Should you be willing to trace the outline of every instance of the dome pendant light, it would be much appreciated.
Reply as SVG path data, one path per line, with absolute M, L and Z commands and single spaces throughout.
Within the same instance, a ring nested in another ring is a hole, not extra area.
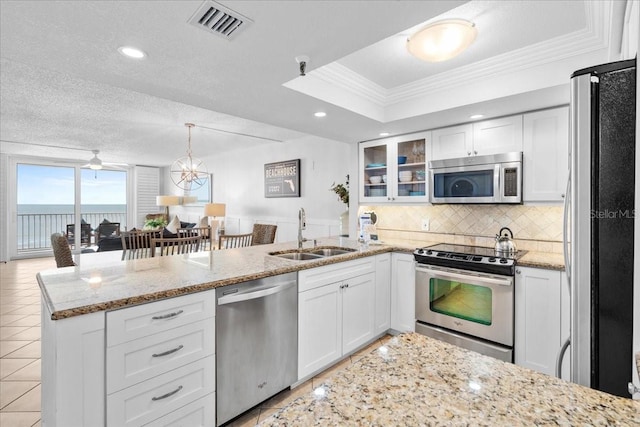
M 192 157 L 191 146 L 191 128 L 196 126 L 192 123 L 184 123 L 188 130 L 188 143 L 187 156 L 178 159 L 172 164 L 170 172 L 171 178 L 174 184 L 181 189 L 188 191 L 195 190 L 203 186 L 208 181 L 208 172 L 206 167 L 201 160 Z
M 407 39 L 407 48 L 410 53 L 419 59 L 430 62 L 441 62 L 452 58 L 461 53 L 471 45 L 477 36 L 477 30 L 474 23 L 461 19 L 449 19 L 435 22 L 427 25 L 418 31 Z

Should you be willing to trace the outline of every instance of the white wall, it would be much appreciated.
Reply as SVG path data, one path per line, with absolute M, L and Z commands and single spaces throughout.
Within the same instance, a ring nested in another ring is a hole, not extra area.
M 296 240 L 298 211 L 301 207 L 305 209 L 307 217 L 307 230 L 302 234 L 309 238 L 336 235 L 339 231 L 339 217 L 346 207 L 330 189 L 333 183 L 344 183 L 347 174 L 351 173 L 351 166 L 356 163 L 354 145 L 313 136 L 280 143 L 269 143 L 249 149 L 242 149 L 202 159 L 213 176 L 213 202 L 226 204 L 226 234 L 250 232 L 254 222 L 278 224 L 277 242 Z M 301 197 L 283 198 L 264 198 L 264 164 L 300 158 L 301 163 Z M 203 213 L 203 206 L 171 207 L 171 214 L 177 214 L 181 220 L 195 222 Z M 161 191 L 165 194 L 181 194 L 179 189 L 173 185 L 165 168 L 163 175 Z

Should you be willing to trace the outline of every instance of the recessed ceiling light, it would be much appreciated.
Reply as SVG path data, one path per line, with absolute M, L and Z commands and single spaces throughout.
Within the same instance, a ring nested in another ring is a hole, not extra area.
M 141 59 L 146 57 L 146 53 L 139 49 L 133 47 L 127 46 L 123 46 L 118 48 L 118 52 L 127 57 L 137 59 Z
M 384 137 L 386 136 L 388 136 L 391 134 L 388 132 L 382 132 L 378 135 Z
M 322 112 L 321 111 L 314 113 L 314 116 L 317 117 L 325 117 L 327 115 L 326 112 Z
M 475 39 L 477 34 L 477 29 L 473 23 L 462 19 L 449 19 L 430 23 L 411 36 L 407 40 L 407 49 L 413 55 L 422 60 L 430 62 L 440 62 L 453 58 L 468 48 Z
M 470 119 L 478 119 L 484 117 L 484 115 L 482 114 L 475 114 L 470 116 Z

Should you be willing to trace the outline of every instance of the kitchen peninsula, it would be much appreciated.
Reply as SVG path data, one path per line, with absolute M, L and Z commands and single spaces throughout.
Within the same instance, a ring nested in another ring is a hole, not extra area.
M 170 405 L 161 415 L 185 419 L 191 415 L 211 420 L 215 404 L 215 377 L 210 373 L 215 364 L 214 328 L 216 312 L 215 288 L 298 271 L 315 281 L 314 272 L 339 269 L 351 263 L 385 257 L 388 269 L 390 252 L 403 252 L 402 256 L 409 258 L 414 246 L 408 247 L 400 244 L 364 245 L 349 239 L 325 238 L 317 240 L 318 247 L 341 247 L 353 250 L 342 255 L 301 261 L 280 258 L 270 254 L 295 250 L 295 242 L 173 256 L 121 261 L 118 252 L 80 255 L 76 266 L 41 272 L 37 277 L 42 291 L 43 391 L 43 420 L 49 425 L 143 425 L 157 420 L 157 409 L 161 403 Z M 182 396 L 189 396 L 183 378 L 194 380 L 199 391 L 189 399 L 181 401 Z M 181 338 L 195 337 L 194 351 L 187 351 Z M 374 282 L 389 285 L 389 269 Z M 530 265 L 554 263 L 538 255 Z M 371 339 L 390 328 L 386 327 L 370 335 Z M 161 392 L 156 389 L 163 384 L 168 385 Z M 196 411 L 213 411 L 205 416 Z M 305 248 L 310 251 L 313 245 L 307 242 Z M 368 272 L 365 277 L 372 278 L 376 275 Z M 144 395 L 142 401 L 136 401 L 138 395 Z M 181 358 L 180 365 L 170 364 Z M 143 350 L 148 354 L 143 357 L 138 354 Z M 165 366 L 162 359 L 172 359 Z M 303 381 L 307 373 L 297 378 Z M 167 380 L 172 374 L 179 377 Z

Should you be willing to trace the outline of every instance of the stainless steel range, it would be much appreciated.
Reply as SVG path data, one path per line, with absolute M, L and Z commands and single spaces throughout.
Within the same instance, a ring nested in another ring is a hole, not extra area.
M 494 248 L 444 244 L 439 245 L 416 249 L 414 253 L 416 263 L 416 332 L 458 345 L 509 362 L 513 361 L 514 301 L 514 286 L 515 268 L 518 258 L 525 254 L 525 250 L 509 256 L 496 256 Z

